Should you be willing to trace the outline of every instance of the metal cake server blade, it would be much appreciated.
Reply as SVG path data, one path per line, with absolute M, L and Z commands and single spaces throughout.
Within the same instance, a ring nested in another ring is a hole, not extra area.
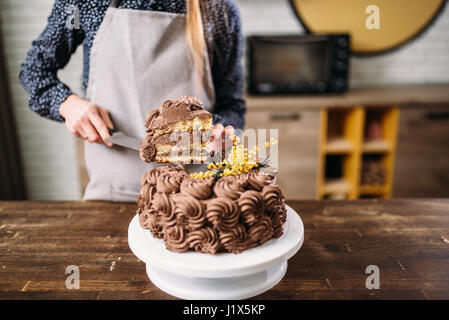
M 117 145 L 138 151 L 140 150 L 141 142 L 140 140 L 126 135 L 122 132 L 111 129 L 109 131 L 111 137 L 106 140 L 110 142 Z

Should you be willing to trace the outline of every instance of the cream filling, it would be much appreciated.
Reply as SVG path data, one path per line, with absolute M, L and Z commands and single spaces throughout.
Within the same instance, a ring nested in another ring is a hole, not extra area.
M 156 138 L 164 134 L 169 134 L 173 132 L 179 132 L 186 131 L 190 132 L 194 130 L 199 130 L 201 131 L 210 130 L 212 126 L 212 118 L 202 119 L 196 117 L 192 120 L 186 121 L 179 121 L 175 123 L 168 125 L 161 129 L 154 129 L 154 137 Z
M 195 157 L 189 156 L 177 156 L 173 157 L 161 155 L 156 155 L 156 158 L 155 158 L 157 162 L 172 163 L 184 163 L 199 162 L 201 163 L 207 160 L 209 158 L 206 156 L 193 156 Z
M 205 143 L 201 145 L 197 144 L 193 145 L 181 146 L 173 145 L 175 146 L 164 144 L 166 145 L 160 144 L 156 144 L 155 146 L 156 150 L 156 154 L 169 154 L 173 152 L 179 153 L 180 152 L 195 150 L 203 150 L 208 152 L 208 148 L 207 143 Z

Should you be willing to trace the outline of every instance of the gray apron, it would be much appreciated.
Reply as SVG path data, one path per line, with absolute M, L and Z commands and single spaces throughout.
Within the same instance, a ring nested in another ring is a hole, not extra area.
M 93 103 L 108 110 L 116 129 L 130 136 L 143 140 L 145 136 L 145 117 L 150 109 L 158 108 L 163 101 L 179 97 L 183 95 L 196 96 L 201 93 L 200 98 L 207 110 L 211 111 L 215 101 L 215 94 L 207 52 L 204 67 L 204 77 L 201 88 L 193 59 L 185 39 L 185 15 L 160 12 L 125 9 L 119 9 L 112 4 L 108 10 L 93 42 L 90 58 L 90 69 L 87 93 L 87 99 Z M 117 146 L 110 148 L 104 145 L 85 142 L 85 161 L 90 180 L 85 192 L 84 200 L 135 201 L 140 188 L 140 179 L 143 174 L 159 165 L 143 163 L 137 151 Z

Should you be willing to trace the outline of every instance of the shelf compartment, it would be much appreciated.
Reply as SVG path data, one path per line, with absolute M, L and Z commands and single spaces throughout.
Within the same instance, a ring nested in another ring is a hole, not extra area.
M 386 185 L 361 185 L 360 188 L 359 193 L 362 195 L 382 195 L 386 193 Z
M 345 129 L 347 125 L 349 116 L 351 111 L 347 109 L 329 109 L 327 112 L 327 125 L 326 140 L 328 141 L 338 139 L 345 138 Z
M 386 153 L 390 151 L 391 149 L 389 142 L 388 142 L 384 140 L 374 140 L 372 141 L 367 141 L 363 143 L 362 150 L 365 153 Z
M 327 143 L 325 147 L 325 152 L 328 154 L 346 154 L 352 152 L 354 148 L 352 143 L 346 139 L 342 138 L 337 138 L 329 141 Z
M 366 186 L 373 186 L 384 185 L 387 181 L 387 169 L 385 163 L 386 156 L 381 154 L 366 154 L 362 156 L 362 162 L 360 176 L 360 183 L 361 187 Z
M 323 188 L 323 193 L 326 194 L 346 194 L 350 192 L 351 186 L 349 182 L 342 178 L 343 179 L 330 179 L 326 181 L 325 182 Z

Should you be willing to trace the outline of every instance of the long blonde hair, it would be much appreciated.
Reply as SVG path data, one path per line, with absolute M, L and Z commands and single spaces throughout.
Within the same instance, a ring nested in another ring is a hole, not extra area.
M 200 84 L 200 88 L 202 87 L 203 77 L 204 63 L 206 48 L 206 43 L 204 33 L 202 13 L 203 0 L 186 0 L 186 37 L 187 43 L 192 54 L 195 65 L 198 75 Z

